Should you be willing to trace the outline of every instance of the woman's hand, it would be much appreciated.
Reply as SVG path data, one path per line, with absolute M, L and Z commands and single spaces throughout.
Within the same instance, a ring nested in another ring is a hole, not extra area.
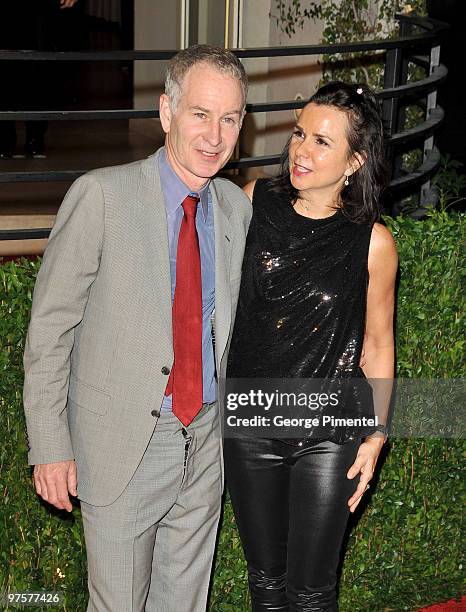
M 354 512 L 362 497 L 367 488 L 368 483 L 372 478 L 377 460 L 384 443 L 384 437 L 379 436 L 375 437 L 368 437 L 360 446 L 355 461 L 348 471 L 346 476 L 350 479 L 354 478 L 359 473 L 361 474 L 358 486 L 354 494 L 348 501 L 350 512 Z

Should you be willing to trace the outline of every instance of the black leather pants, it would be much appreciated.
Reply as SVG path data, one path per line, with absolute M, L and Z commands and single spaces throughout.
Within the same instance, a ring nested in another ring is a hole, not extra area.
M 250 588 L 253 612 L 271 611 L 338 612 L 336 594 L 337 570 L 342 542 L 349 515 L 348 500 L 354 492 L 359 481 L 358 476 L 351 480 L 345 476 L 356 457 L 361 440 L 357 439 L 341 446 L 327 441 L 298 449 L 279 440 L 264 439 L 252 437 L 226 438 L 224 444 L 225 466 L 227 482 L 248 566 Z

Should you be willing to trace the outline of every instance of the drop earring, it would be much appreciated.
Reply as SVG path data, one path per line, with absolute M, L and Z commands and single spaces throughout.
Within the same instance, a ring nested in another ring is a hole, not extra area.
M 346 178 L 344 182 L 345 186 L 348 186 L 349 184 L 349 179 L 348 175 L 344 175 L 346 176 Z

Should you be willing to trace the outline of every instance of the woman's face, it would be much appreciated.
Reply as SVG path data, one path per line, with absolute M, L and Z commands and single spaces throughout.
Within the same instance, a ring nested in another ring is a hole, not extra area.
M 347 114 L 331 106 L 319 105 L 310 103 L 302 110 L 294 130 L 289 146 L 289 159 L 290 179 L 293 186 L 300 192 L 300 196 L 305 198 L 306 194 L 313 195 L 333 196 L 341 191 L 345 178 L 345 173 L 352 174 L 358 164 L 351 164 L 348 158 L 349 150 L 347 138 L 348 123 Z

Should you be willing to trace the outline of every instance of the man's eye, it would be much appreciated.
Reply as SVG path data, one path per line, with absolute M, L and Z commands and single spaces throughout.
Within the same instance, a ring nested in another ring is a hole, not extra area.
M 202 119 L 206 118 L 206 114 L 202 112 L 197 112 L 196 111 L 195 116 L 198 118 Z
M 223 119 L 224 123 L 226 123 L 230 125 L 235 125 L 236 123 L 235 119 L 232 117 L 226 117 Z

